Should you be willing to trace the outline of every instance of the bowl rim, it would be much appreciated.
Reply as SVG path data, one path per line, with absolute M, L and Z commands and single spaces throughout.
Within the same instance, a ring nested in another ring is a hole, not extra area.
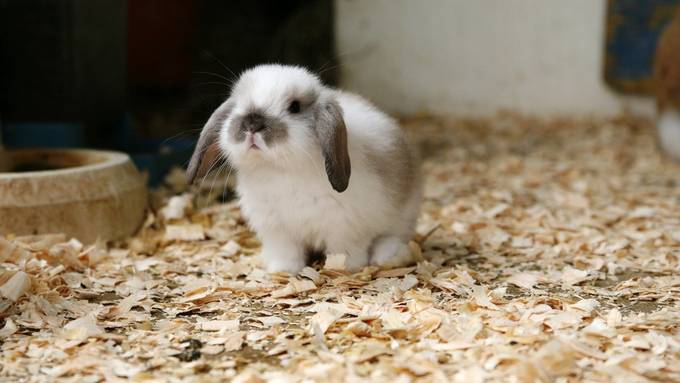
M 123 164 L 131 160 L 129 155 L 122 152 L 107 150 L 68 148 L 61 148 L 57 149 L 49 148 L 29 148 L 25 149 L 0 149 L 0 155 L 7 155 L 11 156 L 18 153 L 60 153 L 77 154 L 85 156 L 97 156 L 104 159 L 94 163 L 58 169 L 18 172 L 0 172 L 0 180 L 7 180 L 27 178 L 41 178 L 66 175 L 76 173 L 82 173 L 90 171 L 94 171 L 114 166 Z

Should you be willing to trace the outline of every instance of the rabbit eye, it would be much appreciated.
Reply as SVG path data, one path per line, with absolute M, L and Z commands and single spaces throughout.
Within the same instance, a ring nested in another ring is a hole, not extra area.
M 288 109 L 289 113 L 294 114 L 296 114 L 300 112 L 301 110 L 301 105 L 299 100 L 294 100 L 289 104 Z

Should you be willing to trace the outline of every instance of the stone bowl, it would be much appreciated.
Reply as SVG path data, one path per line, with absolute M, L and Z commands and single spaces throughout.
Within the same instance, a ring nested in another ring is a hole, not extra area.
M 0 147 L 0 235 L 25 235 L 63 233 L 84 243 L 92 243 L 99 239 L 104 241 L 120 239 L 135 233 L 144 220 L 148 203 L 148 197 L 145 179 L 139 172 L 126 154 L 110 151 L 67 149 L 32 149 L 3 151 Z

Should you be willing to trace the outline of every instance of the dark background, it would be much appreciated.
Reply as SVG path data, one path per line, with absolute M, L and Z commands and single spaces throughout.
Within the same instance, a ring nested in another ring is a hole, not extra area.
M 337 66 L 334 48 L 332 1 L 313 0 L 263 1 L 179 0 L 0 0 L 0 121 L 2 125 L 3 143 L 6 147 L 42 146 L 84 146 L 129 151 L 140 167 L 166 166 L 158 162 L 158 152 L 178 154 L 164 162 L 176 162 L 187 156 L 187 148 L 210 113 L 227 95 L 232 80 L 244 69 L 260 63 L 275 62 L 304 65 L 320 74 L 324 81 L 334 85 L 337 81 Z

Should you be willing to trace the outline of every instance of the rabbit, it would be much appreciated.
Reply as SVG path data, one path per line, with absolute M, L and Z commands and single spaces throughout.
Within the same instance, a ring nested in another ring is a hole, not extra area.
M 655 90 L 658 110 L 657 127 L 658 140 L 661 147 L 670 157 L 680 161 L 680 7 L 678 7 L 674 17 L 661 36 L 658 42 L 654 62 L 654 76 Z
M 191 183 L 209 169 L 211 159 L 221 155 L 236 172 L 236 187 L 242 212 L 262 243 L 261 260 L 268 272 L 286 272 L 294 274 L 306 266 L 306 256 L 313 253 L 346 254 L 345 266 L 348 271 L 357 271 L 370 264 L 382 267 L 396 267 L 408 265 L 414 261 L 408 242 L 414 231 L 422 194 L 420 169 L 416 154 L 410 148 L 397 122 L 360 96 L 323 85 L 317 76 L 302 67 L 274 64 L 255 66 L 242 73 L 232 89 L 229 97 L 210 117 L 201 133 L 187 170 L 187 180 Z

